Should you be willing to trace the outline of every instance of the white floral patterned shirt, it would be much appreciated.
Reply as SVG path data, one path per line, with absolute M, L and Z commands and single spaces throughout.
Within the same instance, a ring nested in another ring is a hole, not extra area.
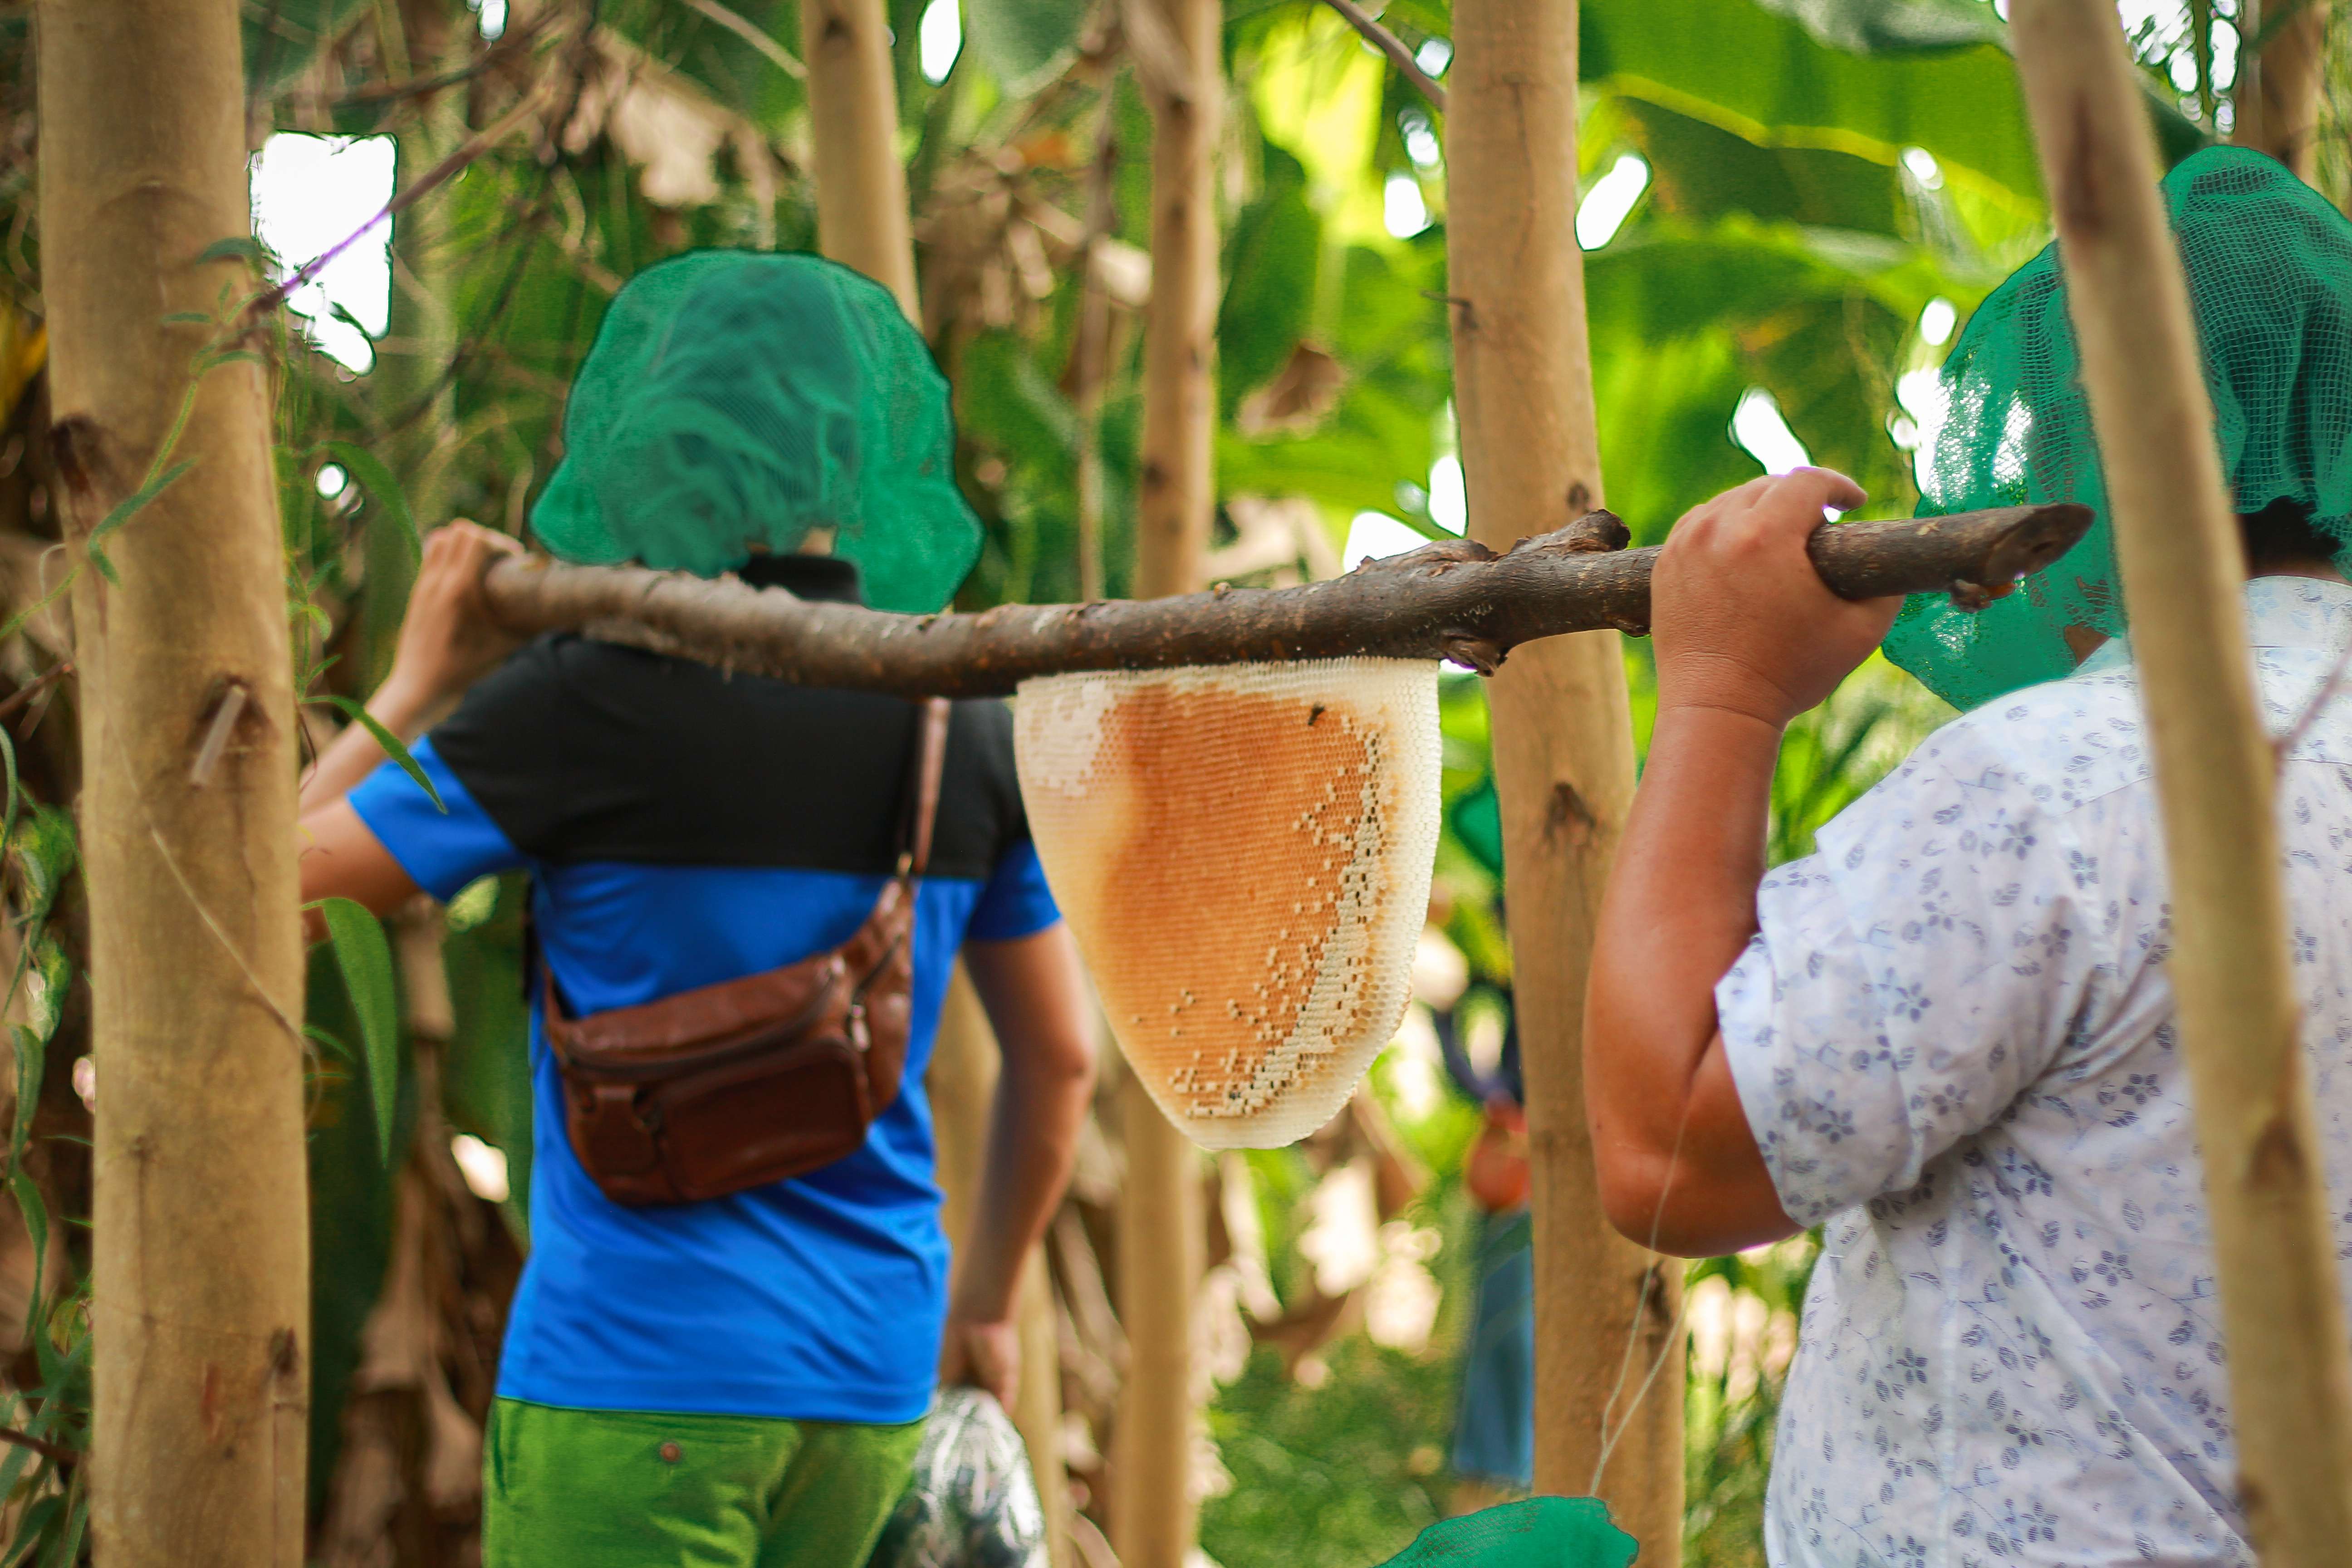
M 1819 853 L 1770 873 L 1759 893 L 1761 931 L 1716 990 L 1722 1031 L 1740 1097 L 1787 1212 L 1825 1230 L 1779 1429 L 1765 1526 L 1770 1563 L 1805 1565 L 2252 1564 L 2233 1493 L 2234 1452 L 2206 1209 L 2165 961 L 2169 941 L 2166 880 L 2137 686 L 2126 649 L 2111 644 L 2073 677 L 2002 698 L 1951 723 L 1819 835 Z M 2352 697 L 2334 702 L 2284 765 L 2279 810 L 2307 1058 L 2336 1208 L 2352 1191 Z M 2303 579 L 2263 578 L 2246 591 L 2257 670 L 2273 733 L 2284 732 L 2352 635 L 2352 587 Z M 2352 1213 L 2340 1213 L 2338 1257 L 2351 1288 Z

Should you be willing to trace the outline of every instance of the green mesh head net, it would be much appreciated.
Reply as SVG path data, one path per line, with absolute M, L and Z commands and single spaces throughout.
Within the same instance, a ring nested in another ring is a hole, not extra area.
M 582 564 L 637 563 L 709 576 L 741 566 L 755 552 L 791 552 L 812 529 L 835 529 L 834 552 L 856 563 L 873 605 L 923 614 L 943 607 L 978 556 L 982 530 L 954 482 L 949 387 L 887 290 L 847 268 L 812 256 L 710 250 L 667 259 L 634 278 L 616 296 L 577 375 L 565 413 L 566 454 L 531 514 L 533 532 L 551 553 Z
M 1494 1507 L 1426 1527 L 1407 1550 L 1381 1568 L 1628 1568 L 1637 1555 L 1638 1542 L 1612 1522 L 1607 1504 L 1597 1499 L 1541 1496 Z
M 1979 306 L 1942 370 L 1943 417 L 1921 464 L 1919 516 L 2021 503 L 2080 501 L 2096 515 L 2091 532 L 2069 553 L 1980 613 L 1958 611 L 1944 595 L 1917 595 L 1907 603 L 1885 644 L 1888 658 L 1962 710 L 2021 687 L 2069 674 L 2076 662 L 2065 637 L 2070 627 L 2112 636 L 2125 629 L 2105 494 L 2055 244 L 2018 270 Z M 2177 165 L 2161 184 L 2181 251 L 2201 343 L 2223 468 L 2242 516 L 2284 500 L 2304 508 L 2319 532 L 2342 543 L 2352 539 L 2352 223 L 2273 159 L 2250 150 L 2214 146 Z

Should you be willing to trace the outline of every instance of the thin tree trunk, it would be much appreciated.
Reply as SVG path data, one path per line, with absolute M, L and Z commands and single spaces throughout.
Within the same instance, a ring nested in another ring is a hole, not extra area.
M 2172 892 L 2176 944 L 2170 964 L 2205 1170 L 2238 1447 L 2239 1491 L 2255 1547 L 2270 1568 L 2308 1568 L 2340 1562 L 2352 1533 L 2352 1378 L 2322 1154 L 2305 1077 L 2280 870 L 2276 768 L 2246 652 L 2241 552 L 2221 471 L 2185 280 L 2158 189 L 2156 152 L 2110 0 L 2015 0 L 2015 47 L 2052 200 L 2095 426 L 2106 458 L 2116 541 L 2150 735 Z
M 1489 700 L 1505 841 L 1508 919 L 1531 1141 L 1537 1291 L 1536 1490 L 1605 1497 L 1619 1524 L 1639 1539 L 1645 1566 L 1678 1562 L 1683 1504 L 1681 1269 L 1620 1238 L 1602 1217 L 1584 1107 L 1581 1022 L 1596 913 L 1634 784 L 1633 744 L 1619 633 L 1596 630 L 1523 648 L 1493 680 Z M 1454 296 L 1456 399 L 1472 537 L 1502 547 L 1529 526 L 1558 526 L 1602 503 L 1576 211 L 1578 17 L 1574 0 L 1456 0 L 1447 128 L 1449 293 Z
M 888 286 L 911 321 L 920 323 L 905 173 L 900 155 L 897 100 L 884 0 L 802 0 L 802 39 L 811 113 L 820 248 L 826 255 Z
M 973 1217 L 971 1207 L 982 1185 L 990 1114 L 1000 1076 L 998 1046 L 966 973 L 959 963 L 950 983 L 926 1082 L 938 1135 L 938 1176 L 944 1198 L 941 1220 L 951 1245 L 960 1254 Z M 1049 1554 L 1055 1568 L 1069 1568 L 1072 1505 L 1066 1468 L 1060 1459 L 1062 1411 L 1058 1342 L 1051 1283 L 1041 1241 L 1024 1265 L 1017 1310 L 1022 1356 L 1020 1383 L 1011 1413 L 1026 1446 L 1047 1528 Z
M 386 456 L 404 483 L 415 528 L 428 531 L 447 519 L 446 468 L 455 444 L 455 386 L 443 374 L 456 353 L 455 319 L 446 298 L 449 255 L 446 234 L 446 190 L 427 196 L 398 215 L 393 228 L 393 281 L 387 338 L 374 378 L 376 417 L 397 421 Z M 387 674 L 416 569 L 416 544 L 379 500 L 366 513 L 360 676 L 370 689 Z M 463 65 L 448 0 L 405 0 L 381 12 L 391 66 L 399 79 L 431 75 Z M 464 92 L 446 90 L 427 98 L 396 139 L 399 184 L 407 184 L 457 148 L 466 139 Z
M 814 132 L 820 240 L 823 253 L 886 284 L 919 330 L 921 322 L 904 169 L 898 154 L 898 107 L 883 0 L 803 0 L 802 19 Z M 959 963 L 935 1044 L 934 1075 L 963 1082 L 965 1092 L 935 1097 L 934 1110 L 948 1235 L 960 1247 L 980 1184 L 994 1079 L 993 1043 L 985 1017 Z M 1045 1378 L 1026 1367 L 1013 1415 L 1023 1434 L 1045 1512 L 1053 1563 L 1067 1563 L 1071 1507 L 1061 1445 L 1058 1365 Z M 1029 1324 L 1041 1311 L 1050 1317 L 1052 1307 L 1040 1242 L 1024 1271 L 1015 1308 L 1026 1352 L 1038 1338 Z
M 1143 348 L 1143 400 L 1135 591 L 1139 598 L 1197 592 L 1205 586 L 1205 561 L 1213 514 L 1214 324 L 1218 286 L 1213 156 L 1221 111 L 1222 22 L 1220 0 L 1128 0 L 1128 33 L 1153 120 L 1150 250 L 1153 268 Z M 1190 1458 L 1195 1418 L 1192 1346 L 1194 1298 L 1204 1265 L 1205 1237 L 1198 1154 L 1129 1072 L 1118 1089 L 1127 1165 L 1117 1259 L 1119 1310 L 1130 1350 L 1113 1446 L 1112 1543 L 1124 1568 L 1182 1568 L 1197 1531 Z M 1142 45 L 1147 37 L 1167 46 L 1158 56 Z
M 211 334 L 176 314 L 208 316 L 249 282 L 238 260 L 199 261 L 208 246 L 250 234 L 238 16 L 228 0 L 43 0 L 38 17 L 43 166 L 41 219 L 58 465 L 70 544 L 79 545 L 161 458 L 194 466 L 105 541 L 120 583 L 84 568 L 73 594 L 84 710 L 81 835 L 91 916 L 95 1060 L 103 1089 L 95 1128 L 93 1539 L 102 1568 L 297 1568 L 303 1552 L 310 1300 L 303 1112 L 302 959 L 297 907 L 294 721 L 287 610 L 263 370 L 244 360 L 205 373 L 177 448 L 158 453 Z
M 1099 274 L 1097 257 L 1102 241 L 1115 231 L 1117 219 L 1114 185 L 1117 162 L 1116 113 L 1116 76 L 1105 83 L 1094 155 L 1088 168 L 1085 239 L 1079 249 L 1081 293 L 1072 355 L 1071 396 L 1078 426 L 1076 496 L 1079 598 L 1097 600 L 1106 593 L 1102 545 L 1105 474 L 1100 441 L 1101 401 L 1109 369 L 1112 310 L 1108 289 Z
M 2238 26 L 2242 40 L 2234 90 L 2233 142 L 2272 154 L 2308 183 L 2314 178 L 2326 29 L 2332 0 L 2242 0 Z

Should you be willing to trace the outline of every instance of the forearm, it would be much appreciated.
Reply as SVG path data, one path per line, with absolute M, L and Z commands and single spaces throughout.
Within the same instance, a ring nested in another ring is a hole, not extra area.
M 956 1271 L 953 1308 L 960 1317 L 993 1322 L 1010 1316 L 1024 1261 L 1052 1219 L 1071 1174 L 1079 1131 L 1091 1093 L 1091 1073 L 1037 1062 L 1011 1051 L 996 1089 L 981 1190 Z
M 1713 990 L 1757 931 L 1755 895 L 1763 872 L 1769 791 L 1780 735 L 1778 728 L 1748 714 L 1710 707 L 1662 708 L 1601 916 L 1593 957 L 1585 1060 L 1589 1111 L 1597 1145 L 1630 1144 L 1637 1160 L 1681 1146 L 1687 1133 L 1692 1096 L 1717 1031 Z
M 387 758 L 383 747 L 364 723 L 351 722 L 324 751 L 301 784 L 298 808 L 305 815 L 341 799 Z M 405 746 L 424 732 L 433 715 L 431 696 L 395 672 L 366 704 L 368 714 Z

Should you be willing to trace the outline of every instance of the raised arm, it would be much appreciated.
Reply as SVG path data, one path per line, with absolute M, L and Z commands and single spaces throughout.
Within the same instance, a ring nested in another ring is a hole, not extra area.
M 1796 1228 L 1781 1207 L 1738 1094 L 1717 1026 L 1714 988 L 1755 935 L 1771 780 L 1785 724 L 1823 700 L 1882 640 L 1900 600 L 1845 601 L 1824 588 L 1804 549 L 1825 505 L 1851 508 L 1864 498 L 1852 481 L 1825 470 L 1803 469 L 1742 486 L 1696 510 L 1678 523 L 1656 565 L 1652 588 L 1659 700 L 1650 751 L 1602 903 L 1584 1030 L 1587 1102 L 1602 1201 L 1612 1223 L 1629 1238 L 1670 1253 L 1709 1257 L 1778 1238 Z
M 484 569 L 494 555 L 520 549 L 513 540 L 471 522 L 456 521 L 429 534 L 397 646 L 393 670 L 368 704 L 369 715 L 405 745 L 413 742 L 475 682 L 512 651 L 516 640 L 488 619 L 479 587 Z M 301 897 L 305 905 L 327 897 L 349 898 L 380 914 L 388 913 L 416 895 L 417 887 L 344 798 L 387 757 L 368 727 L 354 721 L 327 748 L 302 784 L 299 799 Z M 323 925 L 314 913 L 306 919 L 311 940 L 323 939 Z
M 1003 1064 L 995 1096 L 982 1185 L 963 1254 L 959 1259 L 941 1356 L 941 1383 L 976 1384 L 1010 1406 L 1019 1375 L 1019 1344 L 1013 1312 L 1021 1268 L 1059 1205 L 1093 1086 L 1095 1064 L 1092 1007 L 1075 942 L 1059 921 L 1033 934 L 1003 942 L 970 942 L 963 950 L 967 969 L 1001 1045 Z
M 369 715 L 404 744 L 412 742 L 477 680 L 513 651 L 518 640 L 490 620 L 481 592 L 482 574 L 494 555 L 520 552 L 514 539 L 461 519 L 429 534 L 395 649 L 393 670 L 366 705 Z M 314 810 L 339 801 L 386 759 L 384 751 L 367 726 L 353 722 L 327 748 L 302 782 L 299 808 L 306 817 Z

